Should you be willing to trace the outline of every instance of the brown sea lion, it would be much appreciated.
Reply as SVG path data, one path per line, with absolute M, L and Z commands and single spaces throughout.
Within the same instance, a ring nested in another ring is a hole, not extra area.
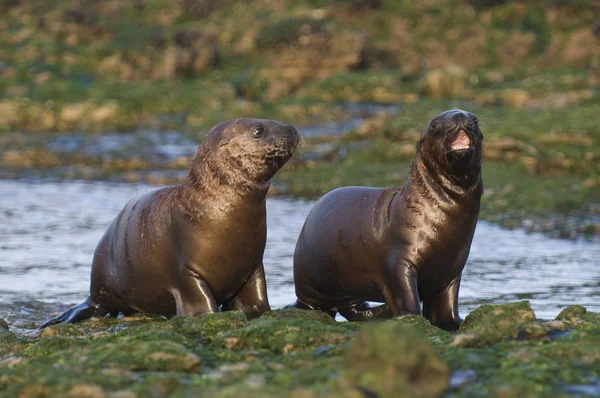
M 462 271 L 468 256 L 477 221 L 483 189 L 481 171 L 483 137 L 474 114 L 460 110 L 449 110 L 434 117 L 426 124 L 417 145 L 417 152 L 410 169 L 408 180 L 404 186 L 390 188 L 344 187 L 329 192 L 319 200 L 309 214 L 299 237 L 294 254 L 294 277 L 298 308 L 322 309 L 333 316 L 338 312 L 350 321 L 358 321 L 408 314 L 424 315 L 435 325 L 448 330 L 458 329 L 460 322 L 457 300 Z M 369 308 L 367 301 L 386 302 L 381 307 Z
M 224 310 L 241 310 L 251 317 L 269 309 L 262 258 L 266 241 L 266 194 L 272 177 L 294 152 L 299 140 L 295 127 L 268 120 L 252 119 L 237 119 L 219 124 L 210 130 L 192 162 L 188 176 L 182 184 L 152 190 L 130 201 L 110 225 L 96 248 L 92 265 L 90 296 L 83 303 L 44 323 L 41 328 L 61 322 L 75 322 L 95 316 L 126 314 L 144 312 L 168 316 L 177 315 L 194 316 Z

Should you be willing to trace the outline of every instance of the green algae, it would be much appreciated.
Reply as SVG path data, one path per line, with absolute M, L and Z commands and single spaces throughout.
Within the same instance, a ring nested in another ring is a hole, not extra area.
M 281 320 L 288 319 L 303 319 L 319 321 L 324 323 L 335 324 L 336 322 L 332 317 L 324 312 L 316 310 L 304 310 L 292 308 L 287 309 L 281 309 L 268 311 L 262 314 L 260 318 L 267 319 Z
M 173 317 L 169 322 L 181 333 L 189 337 L 198 339 L 204 343 L 208 343 L 214 340 L 220 334 L 235 329 L 243 327 L 248 323 L 246 316 L 242 311 L 228 311 L 222 313 L 202 315 L 194 318 L 184 317 Z
M 426 339 L 418 335 L 414 329 L 399 324 L 389 323 L 367 325 L 360 330 L 344 354 L 343 365 L 338 386 L 343 391 L 358 391 L 366 395 L 386 397 L 396 397 L 437 396 L 444 392 L 448 385 L 448 377 L 449 371 L 447 365 L 441 361 L 431 345 Z
M 596 324 L 600 324 L 600 313 L 590 312 L 584 307 L 580 305 L 576 305 L 567 307 L 560 312 L 556 318 L 558 320 L 567 321 L 571 324 L 576 326 L 579 325 L 585 325 L 588 323 Z
M 203 395 L 213 397 L 271 396 L 275 397 L 360 396 L 377 393 L 381 396 L 443 396 L 456 397 L 487 396 L 559 396 L 571 385 L 583 385 L 600 376 L 600 330 L 597 315 L 580 306 L 567 307 L 555 321 L 537 320 L 527 301 L 508 304 L 481 306 L 468 315 L 458 334 L 446 332 L 432 325 L 423 317 L 405 316 L 365 325 L 347 322 L 333 322 L 325 313 L 288 309 L 271 311 L 257 319 L 248 322 L 240 312 L 226 312 L 195 318 L 175 317 L 168 321 L 158 317 L 140 317 L 92 320 L 63 327 L 57 325 L 47 328 L 58 333 L 40 337 L 20 338 L 9 332 L 0 332 L 0 393 L 3 397 L 38 396 L 132 396 L 168 395 L 182 397 Z M 458 371 L 474 372 L 476 378 L 459 385 L 448 385 L 449 375 Z M 476 336 L 467 344 L 458 344 L 463 335 Z M 550 338 L 549 331 L 562 331 Z
M 235 350 L 246 349 L 267 350 L 273 352 L 285 354 L 292 352 L 318 348 L 323 346 L 343 343 L 350 338 L 349 327 L 334 325 L 328 325 L 318 321 L 299 318 L 301 319 L 283 319 L 279 320 L 267 319 L 260 319 L 251 323 L 247 326 L 219 335 L 213 342 L 213 346 L 224 347 Z

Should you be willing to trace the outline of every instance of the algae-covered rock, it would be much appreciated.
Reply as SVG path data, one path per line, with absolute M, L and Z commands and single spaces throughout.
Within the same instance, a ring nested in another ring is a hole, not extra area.
M 524 340 L 535 340 L 548 337 L 548 331 L 553 330 L 551 325 L 544 327 L 536 321 L 535 315 L 528 301 L 514 303 L 497 305 L 488 304 L 481 306 L 467 316 L 461 328 L 464 333 L 457 335 L 453 340 L 452 345 L 458 347 L 486 347 L 496 343 L 511 339 Z
M 556 318 L 556 320 L 567 321 L 573 324 L 582 324 L 589 323 L 600 324 L 600 313 L 590 312 L 583 306 L 579 305 L 574 305 L 565 308 L 560 312 Z
M 351 343 L 344 356 L 343 367 L 339 381 L 338 386 L 345 396 L 352 396 L 403 397 L 433 397 L 441 395 L 448 386 L 449 371 L 447 366 L 443 363 L 427 340 L 417 334 L 415 330 L 400 324 L 387 322 L 387 323 L 365 325 L 360 331 L 358 335 Z
M 431 337 L 446 338 L 450 338 L 452 334 L 431 324 L 429 320 L 422 316 L 414 315 L 405 315 L 393 318 L 392 322 L 400 323 L 406 325 L 410 326 L 421 333 L 421 335 Z
M 77 349 L 85 346 L 90 343 L 86 340 L 60 336 L 51 336 L 38 340 L 36 343 L 28 347 L 23 353 L 27 356 L 36 357 L 41 356 L 45 356 L 59 352 L 72 349 Z
M 132 328 L 124 330 L 117 334 L 121 341 L 127 341 L 132 342 L 137 341 L 141 342 L 164 341 L 180 344 L 187 348 L 198 348 L 202 346 L 198 342 L 172 330 L 159 329 L 153 330 L 151 328 L 139 327 L 137 328 Z
M 26 340 L 19 338 L 11 332 L 3 330 L 0 330 L 0 356 L 1 356 L 16 350 L 16 349 L 21 348 L 26 344 L 27 344 Z
M 155 340 L 151 341 L 133 341 L 95 345 L 79 352 L 81 365 L 87 368 L 113 368 L 134 370 L 161 371 L 172 371 L 193 372 L 201 369 L 201 361 L 199 357 L 180 344 L 164 340 Z
M 39 337 L 41 339 L 47 338 L 51 336 L 55 336 L 74 337 L 83 336 L 89 333 L 89 329 L 82 325 L 66 323 L 61 323 L 45 328 L 40 332 Z
M 325 346 L 340 344 L 350 339 L 351 329 L 338 324 L 329 325 L 319 321 L 303 319 L 285 319 L 281 320 L 259 319 L 251 322 L 248 326 L 218 335 L 214 340 L 213 345 L 224 348 L 237 350 L 246 349 L 264 349 L 279 354 L 286 354 L 291 352 L 307 350 Z
M 331 324 L 335 324 L 336 320 L 324 312 L 316 310 L 305 310 L 293 308 L 287 308 L 285 309 L 280 309 L 268 311 L 262 314 L 261 318 L 266 319 L 282 320 L 285 319 L 302 319 L 313 320 Z
M 7 322 L 3 319 L 0 318 L 0 331 L 4 330 L 8 330 L 9 328 Z
M 507 320 L 520 322 L 535 321 L 536 317 L 534 312 L 530 305 L 529 301 L 520 301 L 520 302 L 496 305 L 492 304 L 485 304 L 479 307 L 467 315 L 460 329 L 461 330 L 471 329 L 479 326 L 485 323 L 490 318 L 494 318 L 498 317 L 507 319 Z
M 218 334 L 243 327 L 248 323 L 246 315 L 240 311 L 227 311 L 218 313 L 206 314 L 191 318 L 189 317 L 174 317 L 168 322 L 175 326 L 178 331 L 186 336 L 199 339 L 204 343 L 210 343 Z

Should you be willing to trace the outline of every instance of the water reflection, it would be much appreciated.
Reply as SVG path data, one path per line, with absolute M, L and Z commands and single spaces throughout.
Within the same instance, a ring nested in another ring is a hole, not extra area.
M 49 302 L 78 303 L 88 295 L 90 265 L 94 249 L 105 229 L 129 198 L 152 187 L 145 185 L 122 184 L 99 182 L 59 182 L 30 183 L 15 181 L 0 181 L 0 308 L 19 301 L 38 300 Z M 530 300 L 539 318 L 554 318 L 562 307 L 572 304 L 582 304 L 592 311 L 600 311 L 600 244 L 581 241 L 552 240 L 542 235 L 502 229 L 481 221 L 477 229 L 468 264 L 464 273 L 460 298 L 462 316 L 483 302 L 500 303 L 526 299 Z M 268 200 L 268 241 L 264 259 L 271 304 L 275 307 L 294 302 L 294 291 L 292 269 L 292 257 L 296 239 L 313 202 L 278 198 Z

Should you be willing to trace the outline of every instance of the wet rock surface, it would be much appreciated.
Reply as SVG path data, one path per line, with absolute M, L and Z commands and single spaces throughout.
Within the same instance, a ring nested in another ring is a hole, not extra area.
M 55 325 L 39 332 L 40 317 L 8 317 L 12 332 L 0 331 L 0 393 L 5 397 L 38 396 L 100 396 L 112 397 L 155 396 L 231 396 L 316 397 L 479 396 L 551 396 L 563 394 L 575 396 L 596 396 L 600 364 L 600 325 L 598 314 L 589 312 L 579 305 L 566 308 L 559 317 L 568 319 L 548 321 L 536 319 L 527 301 L 500 305 L 484 305 L 469 314 L 458 333 L 450 333 L 432 326 L 426 319 L 416 316 L 402 316 L 389 321 L 366 324 L 335 322 L 325 313 L 291 309 L 273 310 L 250 322 L 239 312 L 210 314 L 195 318 L 175 317 L 168 320 L 160 317 L 142 315 L 115 319 L 92 319 L 79 324 Z M 550 329 L 569 332 L 557 339 L 542 338 Z M 476 336 L 465 344 L 456 344 L 456 339 L 465 335 Z M 518 335 L 523 329 L 528 335 Z
M 351 342 L 344 354 L 343 363 L 338 385 L 341 390 L 349 393 L 358 392 L 368 396 L 393 397 L 438 396 L 447 389 L 449 372 L 447 365 L 440 360 L 430 343 L 415 330 L 402 324 L 386 323 L 363 326 Z

